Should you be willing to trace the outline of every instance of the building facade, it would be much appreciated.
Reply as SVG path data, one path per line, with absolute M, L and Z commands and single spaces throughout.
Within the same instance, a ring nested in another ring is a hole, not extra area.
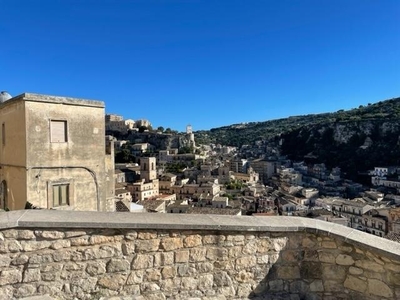
M 27 201 L 39 208 L 99 211 L 112 210 L 114 197 L 113 182 L 114 162 L 112 141 L 105 141 L 104 102 L 25 93 L 0 104 L 1 143 L 0 150 L 0 208 L 13 210 L 24 209 Z

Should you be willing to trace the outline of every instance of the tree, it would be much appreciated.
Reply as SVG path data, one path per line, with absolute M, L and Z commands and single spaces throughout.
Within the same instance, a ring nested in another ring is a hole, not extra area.
M 115 162 L 118 163 L 127 163 L 132 162 L 136 159 L 135 158 L 132 154 L 130 150 L 126 148 L 125 148 L 116 152 L 115 157 Z
M 146 126 L 143 125 L 139 127 L 139 132 L 142 133 L 148 129 Z
M 157 131 L 162 132 L 164 132 L 164 127 L 160 126 L 157 128 Z

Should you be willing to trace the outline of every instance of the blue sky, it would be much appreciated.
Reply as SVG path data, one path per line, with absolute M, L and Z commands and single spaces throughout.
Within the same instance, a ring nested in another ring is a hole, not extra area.
M 155 127 L 161 126 L 183 131 L 188 123 L 194 130 L 207 129 L 243 122 L 262 121 L 297 115 L 337 111 L 400 96 L 400 28 L 399 24 L 400 0 L 342 0 L 210 1 L 192 1 L 60 0 L 34 1 L 0 0 L 1 19 L 0 24 L 0 35 L 2 42 L 0 49 L 0 90 L 5 90 L 14 95 L 29 92 L 101 100 L 106 103 L 106 112 L 119 114 L 132 119 L 149 119 Z

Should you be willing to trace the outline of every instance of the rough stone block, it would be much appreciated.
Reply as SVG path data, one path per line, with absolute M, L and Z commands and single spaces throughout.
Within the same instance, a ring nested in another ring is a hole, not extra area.
M 153 282 L 144 282 L 140 284 L 140 289 L 142 293 L 158 291 L 160 290 L 160 286 L 157 284 Z
M 226 248 L 218 247 L 208 247 L 206 253 L 206 258 L 213 261 L 220 260 L 227 260 L 228 258 L 228 251 Z
M 76 237 L 85 236 L 87 234 L 86 231 L 66 231 L 65 234 L 65 238 L 69 238 Z
M 134 270 L 136 271 L 132 271 L 129 275 L 126 284 L 129 285 L 138 284 L 143 282 L 144 275 L 144 271 L 142 270 Z
M 203 243 L 204 245 L 213 244 L 217 244 L 220 240 L 220 236 L 216 235 L 206 235 L 204 236 L 203 237 Z M 224 235 L 223 237 L 222 235 L 223 239 L 225 239 Z
M 82 236 L 78 237 L 72 238 L 70 239 L 71 245 L 72 246 L 85 246 L 90 244 L 88 236 Z
M 253 255 L 257 253 L 258 249 L 258 244 L 256 240 L 247 240 L 247 241 L 243 247 L 242 249 L 242 253 L 245 255 Z
M 273 292 L 278 292 L 283 291 L 283 281 L 282 279 L 278 279 L 276 280 L 272 280 L 268 282 L 269 290 Z
M 12 260 L 11 264 L 14 265 L 21 265 L 26 264 L 29 260 L 29 259 L 28 255 L 22 254 L 21 254 L 17 256 Z
M 154 257 L 151 255 L 141 254 L 137 254 L 137 256 L 133 259 L 131 268 L 134 270 L 152 268 L 153 266 L 154 261 Z
M 292 262 L 298 262 L 303 260 L 304 256 L 304 251 L 300 250 L 285 250 L 281 252 L 281 253 L 283 261 Z
M 351 266 L 349 269 L 349 273 L 353 275 L 359 275 L 363 274 L 364 270 L 363 272 L 363 269 L 354 267 Z
M 135 231 L 129 231 L 125 233 L 125 239 L 128 240 L 133 240 L 137 239 L 138 235 L 139 234 Z
M 175 266 L 167 266 L 163 268 L 162 269 L 161 274 L 163 279 L 173 278 L 175 277 L 177 273 L 176 268 Z
M 256 264 L 256 257 L 254 256 L 244 256 L 246 257 L 242 257 L 235 260 L 236 264 L 236 270 L 239 270 L 251 268 L 255 266 Z
M 388 285 L 383 282 L 379 280 L 373 279 L 368 279 L 368 292 L 374 295 L 389 298 L 393 297 L 393 292 Z
M 319 259 L 319 261 L 323 263 L 335 264 L 336 260 L 336 256 L 335 253 L 326 251 L 321 251 L 318 253 Z
M 71 246 L 71 244 L 70 240 L 58 240 L 54 242 L 53 242 L 50 247 L 52 249 L 57 250 L 63 248 L 67 248 Z
M 202 245 L 202 237 L 199 235 L 191 235 L 187 237 L 183 240 L 184 247 L 189 248 L 197 247 L 198 246 Z
M 60 239 L 64 238 L 65 234 L 64 232 L 58 231 L 44 231 L 36 230 L 35 233 L 36 237 L 38 237 L 46 239 Z
M 313 292 L 323 292 L 324 290 L 324 288 L 322 280 L 315 280 L 310 283 L 310 291 Z
M 381 273 L 385 272 L 385 270 L 383 266 L 373 261 L 367 260 L 358 260 L 355 262 L 355 266 L 361 268 L 365 270 L 369 270 L 375 272 Z
M 333 280 L 324 280 L 323 283 L 325 292 L 331 292 L 333 293 L 342 292 L 343 288 L 343 286 L 342 282 Z
M 322 273 L 321 264 L 316 262 L 310 262 L 304 261 L 301 263 L 300 274 L 301 278 L 306 279 L 320 279 L 322 275 Z
M 340 254 L 336 257 L 336 264 L 340 265 L 344 265 L 349 266 L 354 264 L 354 260 L 350 255 Z
M 175 251 L 175 263 L 185 263 L 189 261 L 189 250 L 178 250 L 180 251 Z
M 131 241 L 127 242 L 122 242 L 122 244 L 121 246 L 123 254 L 126 255 L 134 254 L 135 252 L 135 242 Z
M 197 262 L 204 261 L 206 260 L 206 256 L 207 248 L 191 248 L 189 254 L 189 261 L 192 262 Z
M 14 290 L 14 297 L 18 298 L 31 296 L 35 294 L 36 292 L 36 288 L 34 285 L 30 284 L 24 284 L 22 285 L 21 285 Z M 11 299 L 11 297 L 9 298 L 4 298 L 0 290 L 0 299 Z
M 278 278 L 285 279 L 299 279 L 300 277 L 300 270 L 298 266 L 292 265 L 281 265 L 277 267 L 277 274 Z
M 16 237 L 20 240 L 28 240 L 35 239 L 36 237 L 33 231 L 31 230 L 19 230 L 18 233 L 18 237 Z
M 41 280 L 41 276 L 40 269 L 26 269 L 23 274 L 23 282 L 37 282 Z
M 158 236 L 156 231 L 151 231 L 147 232 L 138 232 L 137 235 L 137 239 L 146 240 L 152 239 L 156 239 L 157 237 Z
M 114 236 L 109 236 L 97 235 L 93 235 L 89 237 L 89 243 L 92 245 L 104 244 L 109 243 L 113 243 L 115 241 Z
M 138 239 L 137 241 L 136 239 L 136 252 L 145 253 L 150 252 L 154 252 L 158 250 L 159 249 L 160 241 L 159 239 L 154 239 L 142 240 Z
M 322 248 L 329 249 L 336 249 L 337 247 L 336 243 L 333 241 L 322 241 L 321 246 Z
M 144 282 L 151 282 L 155 281 L 158 282 L 161 278 L 161 273 L 159 269 L 148 269 L 145 271 L 144 278 Z
M 350 289 L 350 290 L 354 290 L 358 292 L 364 293 L 366 291 L 367 287 L 367 282 L 362 280 L 357 277 L 350 275 L 348 275 L 344 283 L 344 287 Z
M 0 286 L 5 285 L 13 284 L 22 282 L 22 274 L 21 270 L 17 269 L 10 269 L 6 270 L 2 270 L 0 274 Z
M 347 270 L 344 266 L 330 265 L 323 265 L 322 268 L 322 277 L 323 279 L 327 279 L 341 281 L 343 282 L 346 277 Z
M 118 272 L 125 271 L 130 269 L 130 262 L 124 259 L 111 259 L 108 263 L 106 269 L 108 273 L 113 273 Z
M 228 273 L 224 271 L 217 271 L 215 272 L 214 273 L 214 284 L 219 287 L 224 286 L 232 286 L 232 280 Z
M 198 289 L 203 292 L 205 292 L 212 289 L 214 279 L 212 274 L 204 274 L 206 275 L 201 275 L 199 276 L 198 285 Z
M 0 254 L 0 267 L 8 267 L 10 265 L 11 261 L 11 259 L 9 255 L 7 254 Z
M 106 273 L 106 266 L 105 262 L 97 260 L 97 261 L 92 262 L 88 262 L 88 263 L 86 267 L 86 271 L 90 276 L 94 276 L 99 275 Z
M 214 269 L 214 264 L 213 264 L 209 262 L 205 262 L 203 263 L 198 263 L 197 266 L 197 271 L 200 273 L 209 273 L 213 271 Z
M 168 265 L 172 265 L 174 262 L 174 252 L 159 252 L 154 254 L 154 267 L 156 267 Z
M 253 281 L 254 277 L 254 276 L 253 272 L 250 272 L 243 270 L 239 272 L 238 272 L 235 277 L 236 281 L 242 283 L 247 283 Z
M 106 274 L 98 280 L 97 284 L 102 287 L 113 290 L 117 290 L 122 289 L 122 288 L 126 281 L 127 277 L 127 275 L 123 274 Z
M 178 249 L 183 248 L 183 243 L 182 238 L 178 237 L 173 237 L 175 238 L 163 238 L 161 241 L 161 247 L 166 251 L 170 251 Z
M 26 249 L 22 246 L 27 242 L 22 241 L 23 244 L 21 245 L 22 244 L 18 241 L 14 240 L 6 240 L 5 243 L 6 250 L 8 250 L 8 252 L 12 252 L 13 253 L 22 251 L 20 250 L 29 251 L 33 251 L 31 250 L 24 250 Z M 37 242 L 33 241 L 31 242 L 35 242 L 35 243 Z M 45 247 L 43 248 L 48 248 L 46 247 Z M 36 249 L 35 249 L 33 250 L 38 250 Z

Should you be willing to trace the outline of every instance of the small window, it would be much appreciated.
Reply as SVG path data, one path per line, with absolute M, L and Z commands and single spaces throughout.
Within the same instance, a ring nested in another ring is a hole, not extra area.
M 6 138 L 5 127 L 5 123 L 2 123 L 2 145 L 4 146 L 6 142 Z
M 7 184 L 5 180 L 3 180 L 0 185 L 0 209 L 8 210 L 7 195 Z
M 70 204 L 69 199 L 69 184 L 61 184 L 57 185 L 53 185 L 53 207 L 64 206 L 66 206 Z
M 50 129 L 50 134 L 51 142 L 54 143 L 64 143 L 68 141 L 67 138 L 67 121 L 61 120 L 51 120 Z

